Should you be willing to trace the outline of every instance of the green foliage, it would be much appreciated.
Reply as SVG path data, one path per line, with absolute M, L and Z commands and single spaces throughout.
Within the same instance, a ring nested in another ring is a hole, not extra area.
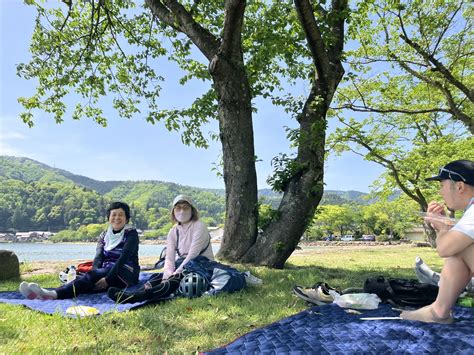
M 18 75 L 26 79 L 35 78 L 38 82 L 34 96 L 18 99 L 25 109 L 21 116 L 28 125 L 33 126 L 33 112 L 38 109 L 52 114 L 57 122 L 62 122 L 66 113 L 65 103 L 69 95 L 80 98 L 72 114 L 73 119 L 88 117 L 105 127 L 108 123 L 103 111 L 103 103 L 112 104 L 121 117 L 130 118 L 139 114 L 152 124 L 160 122 L 169 130 L 181 131 L 183 143 L 206 147 L 207 139 L 201 131 L 201 125 L 214 118 L 218 110 L 216 93 L 212 87 L 208 60 L 196 54 L 191 39 L 179 32 L 178 26 L 168 26 L 153 17 L 149 8 L 140 9 L 134 0 L 100 2 L 74 1 L 69 8 L 62 4 L 45 6 L 40 2 L 33 2 L 38 12 L 37 20 L 30 47 L 32 58 L 29 63 L 22 63 L 17 66 Z M 304 35 L 291 2 L 271 1 L 256 1 L 247 4 L 242 36 L 243 54 L 252 97 L 270 98 L 275 104 L 283 106 L 292 112 L 300 99 L 293 100 L 283 93 L 288 85 L 295 84 L 298 79 L 311 77 L 313 66 Z M 160 100 L 161 86 L 167 75 L 159 65 L 164 61 L 172 61 L 182 70 L 182 77 L 173 78 L 184 86 L 198 82 L 203 89 L 202 94 L 182 107 L 168 107 Z M 222 2 L 214 1 L 196 2 L 182 1 L 183 7 L 192 13 L 193 20 L 218 41 L 221 37 L 225 14 Z M 329 28 L 322 25 L 324 33 Z
M 257 227 L 262 230 L 266 230 L 265 229 L 271 222 L 274 218 L 278 218 L 279 214 L 278 210 L 273 209 L 271 205 L 267 204 L 264 204 L 260 203 L 259 206 L 259 214 Z
M 48 230 L 55 231 L 69 227 L 76 228 L 81 224 L 86 224 L 103 222 L 107 201 L 96 192 L 79 187 L 71 183 L 54 183 L 34 182 L 27 183 L 17 180 L 0 178 L 0 229 L 5 230 L 12 228 L 19 230 Z
M 87 230 L 82 229 L 82 226 L 105 222 L 105 212 L 109 202 L 119 200 L 127 203 L 131 206 L 132 223 L 139 228 L 144 229 L 152 228 L 159 231 L 160 235 L 166 235 L 170 226 L 170 203 L 176 195 L 183 193 L 191 195 L 204 221 L 211 226 L 222 224 L 224 219 L 224 198 L 222 193 L 169 183 L 147 181 L 135 182 L 102 182 L 83 177 L 76 176 L 66 171 L 55 169 L 29 159 L 0 156 L 0 230 L 16 229 L 21 231 L 30 230 L 45 230 L 56 231 L 65 229 L 76 230 L 81 234 L 69 234 L 56 237 L 56 240 L 95 240 L 98 234 L 96 230 L 91 233 Z M 92 190 L 84 186 L 97 187 L 97 191 Z M 104 195 L 98 191 L 107 191 Z M 80 187 L 75 182 L 84 184 Z
M 283 192 L 285 189 L 288 182 L 294 177 L 302 174 L 302 173 L 307 167 L 307 163 L 303 163 L 291 157 L 286 154 L 281 153 L 278 157 L 274 157 L 272 160 L 272 165 L 274 168 L 274 174 L 267 179 L 267 183 L 272 186 L 272 189 L 277 192 Z
M 50 241 L 57 242 L 96 242 L 99 236 L 102 232 L 106 230 L 108 224 L 92 224 L 88 225 L 84 225 L 80 226 L 78 230 L 63 230 L 53 235 L 50 239 Z
M 169 222 L 165 224 L 161 227 L 161 228 L 157 230 L 158 235 L 162 237 L 166 237 L 168 234 L 172 226 L 172 224 L 173 223 Z
M 314 225 L 324 227 L 326 234 L 332 234 L 336 233 L 340 236 L 357 230 L 357 223 L 360 219 L 359 216 L 360 206 L 347 204 L 339 206 L 328 205 L 319 207 L 316 213 Z
M 360 1 L 353 12 L 348 33 L 353 42 L 346 54 L 348 60 L 349 70 L 345 83 L 339 87 L 336 99 L 337 109 L 331 112 L 342 122 L 327 141 L 330 149 L 338 154 L 347 151 L 351 151 L 385 168 L 385 172 L 373 186 L 380 198 L 385 199 L 397 188 L 418 204 L 419 209 L 425 209 L 430 199 L 436 196 L 437 185 L 423 181 L 438 168 L 452 160 L 471 157 L 474 150 L 474 140 L 468 128 L 473 119 L 472 93 L 473 73 L 466 68 L 472 67 L 473 36 L 472 25 L 472 7 L 466 2 L 435 1 L 429 6 L 423 1 Z
M 94 240 L 101 231 L 95 230 L 90 233 L 83 229 L 83 225 L 94 225 L 105 222 L 105 211 L 109 203 L 114 200 L 120 200 L 130 204 L 132 216 L 132 223 L 140 229 L 152 229 L 150 238 L 166 236 L 171 226 L 170 217 L 170 203 L 177 194 L 184 193 L 191 195 L 194 199 L 203 221 L 210 226 L 222 225 L 225 217 L 224 204 L 224 191 L 202 189 L 155 181 L 113 181 L 98 181 L 82 176 L 77 176 L 66 171 L 50 167 L 30 159 L 0 156 L 0 230 L 15 228 L 19 230 L 47 230 L 54 231 L 71 229 L 52 239 L 57 241 Z M 281 194 L 265 189 L 258 191 L 261 197 L 260 214 L 258 227 L 264 229 L 277 214 L 276 210 L 281 200 Z M 341 204 L 350 202 L 367 203 L 366 194 L 354 191 L 325 191 L 322 204 Z M 81 231 L 81 235 L 72 231 Z
M 386 233 L 392 235 L 403 236 L 406 230 L 418 225 L 422 222 L 417 213 L 417 204 L 404 196 L 389 202 L 381 200 L 365 206 L 352 204 L 336 205 L 327 205 L 319 207 L 312 223 L 306 233 L 307 239 L 320 239 L 325 236 L 332 235 L 336 235 L 341 236 L 347 234 L 353 234 L 359 237 L 363 234 L 373 234 L 378 235 Z
M 45 183 L 53 183 L 57 182 L 61 183 L 65 183 L 69 182 L 69 179 L 61 174 L 59 169 L 55 169 L 35 161 L 27 158 L 3 156 L 0 156 L 0 177 L 25 182 L 25 183 L 41 181 Z M 56 170 L 58 173 L 55 173 Z
M 330 234 L 332 235 L 332 232 L 328 232 L 328 226 L 325 225 L 321 223 L 321 224 L 312 223 L 308 228 L 305 233 L 303 237 L 305 241 L 322 240 L 323 239 Z
M 376 241 L 379 242 L 386 242 L 390 240 L 388 235 L 384 234 L 381 234 L 376 236 Z
M 147 230 L 149 231 L 145 231 L 143 234 L 144 239 L 147 239 L 154 240 L 161 238 L 159 237 L 163 238 L 163 235 L 159 235 L 161 234 L 156 230 Z
M 400 197 L 400 198 L 390 202 L 384 201 L 380 201 L 363 208 L 363 220 L 367 229 L 362 232 L 369 234 L 373 233 L 377 235 L 387 233 L 390 235 L 403 236 L 406 230 L 419 225 L 422 224 L 422 219 L 418 216 L 419 206 L 412 200 L 405 196 Z

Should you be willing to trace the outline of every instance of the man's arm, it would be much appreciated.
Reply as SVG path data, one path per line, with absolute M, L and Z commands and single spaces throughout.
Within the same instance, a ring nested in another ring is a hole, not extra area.
M 459 231 L 455 230 L 449 230 L 447 231 L 441 231 L 437 232 L 437 237 L 436 241 L 437 247 L 437 251 L 440 256 L 444 258 L 452 256 L 457 254 L 468 247 L 469 245 L 474 243 L 474 239 Z
M 474 239 L 468 235 L 459 230 L 453 229 L 452 223 L 449 219 L 445 219 L 445 213 L 444 206 L 436 202 L 431 202 L 428 206 L 427 212 L 430 216 L 425 217 L 425 222 L 431 226 L 436 231 L 437 235 L 436 241 L 438 254 L 443 258 L 452 256 L 457 254 L 466 248 L 471 244 L 474 243 Z

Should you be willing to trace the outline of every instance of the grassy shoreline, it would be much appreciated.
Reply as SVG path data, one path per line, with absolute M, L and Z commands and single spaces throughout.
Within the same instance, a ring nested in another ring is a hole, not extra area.
M 401 245 L 399 244 L 395 244 L 367 242 L 355 242 L 350 243 L 344 242 L 340 243 L 334 242 L 313 242 L 309 243 L 302 243 L 298 249 L 293 252 L 293 257 L 297 257 L 303 255 L 310 255 L 323 254 L 329 251 L 336 250 L 355 250 L 361 248 L 367 250 L 383 247 L 386 248 L 395 248 Z M 31 261 L 19 262 L 22 267 L 22 276 L 31 276 L 31 274 L 56 274 L 69 265 L 74 265 L 87 260 L 75 258 L 73 259 L 65 260 Z M 140 257 L 140 265 L 145 266 L 153 266 L 157 260 L 158 256 L 148 256 L 146 257 Z M 88 243 L 92 245 L 96 243 Z M 291 263 L 291 257 L 289 261 Z
M 435 270 L 439 271 L 443 261 L 432 248 L 418 248 L 408 245 L 391 245 L 372 247 L 326 247 L 297 250 L 290 258 L 285 269 L 280 270 L 242 265 L 234 265 L 243 271 L 249 270 L 265 282 L 260 286 L 251 286 L 237 293 L 189 300 L 180 298 L 160 305 L 149 306 L 125 313 L 112 313 L 89 319 L 68 319 L 55 315 L 46 315 L 14 305 L 0 304 L 0 353 L 69 353 L 73 352 L 98 353 L 188 353 L 210 350 L 228 343 L 248 332 L 308 308 L 306 303 L 293 295 L 291 290 L 294 285 L 310 286 L 319 281 L 328 282 L 331 286 L 341 288 L 360 287 L 367 277 L 377 275 L 394 277 L 415 278 L 413 267 L 416 256 L 420 256 Z M 25 274 L 22 269 L 22 279 L 37 282 L 47 287 L 58 287 L 57 274 Z M 0 291 L 16 290 L 19 281 L 0 282 Z

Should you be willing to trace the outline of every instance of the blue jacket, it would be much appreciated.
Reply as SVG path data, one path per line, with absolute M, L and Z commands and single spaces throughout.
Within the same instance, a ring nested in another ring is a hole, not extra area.
M 198 273 L 207 279 L 211 289 L 207 292 L 211 294 L 216 294 L 224 291 L 229 292 L 234 292 L 243 289 L 246 285 L 246 280 L 244 274 L 236 269 L 230 266 L 222 264 L 216 261 L 210 260 L 203 256 L 197 256 L 197 257 L 188 262 L 184 267 L 185 271 Z M 183 260 L 178 259 L 177 263 Z

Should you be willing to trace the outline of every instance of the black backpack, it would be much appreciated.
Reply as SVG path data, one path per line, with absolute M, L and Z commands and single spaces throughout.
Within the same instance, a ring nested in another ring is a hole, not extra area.
M 422 283 L 414 279 L 386 278 L 382 276 L 373 277 L 367 278 L 364 284 L 364 292 L 377 294 L 383 302 L 391 303 L 394 306 L 404 308 L 404 307 L 417 308 L 428 305 L 434 302 L 438 293 L 438 287 L 430 284 Z

